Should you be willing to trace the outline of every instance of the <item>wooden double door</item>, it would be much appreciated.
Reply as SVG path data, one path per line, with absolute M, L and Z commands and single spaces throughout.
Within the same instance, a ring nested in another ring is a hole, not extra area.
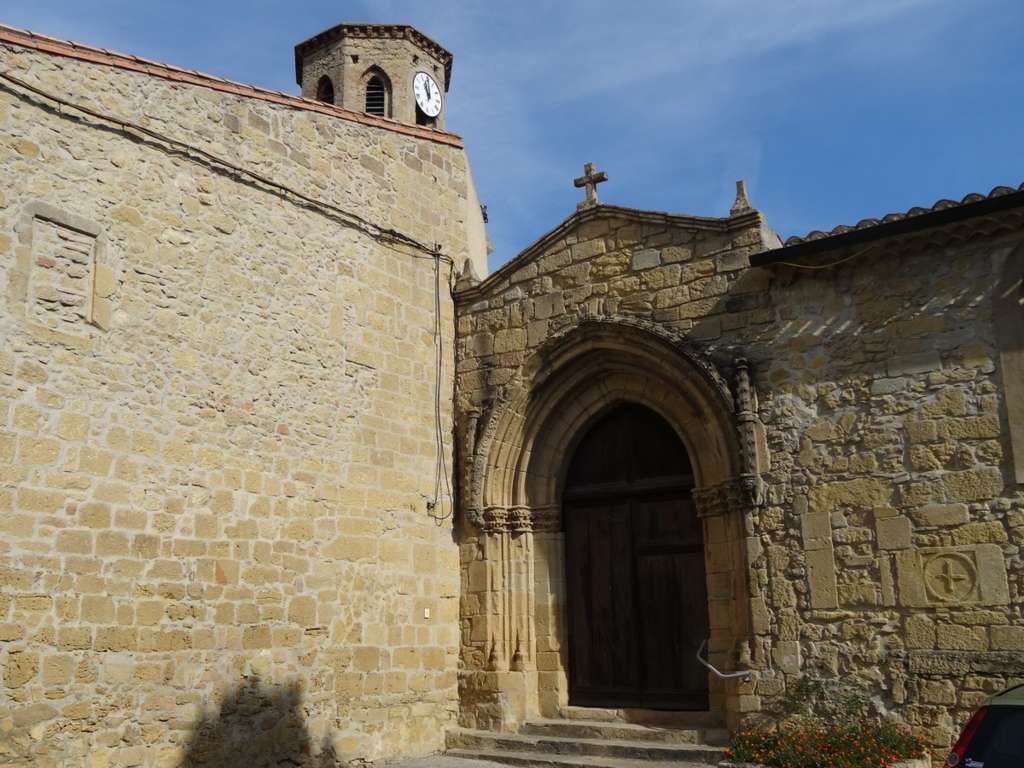
M 636 404 L 618 406 L 589 429 L 573 455 L 563 494 L 569 624 L 570 704 L 581 706 L 683 710 L 708 709 L 708 676 L 695 656 L 708 631 L 706 588 L 702 529 L 691 498 L 692 474 L 686 450 L 672 428 L 656 413 Z

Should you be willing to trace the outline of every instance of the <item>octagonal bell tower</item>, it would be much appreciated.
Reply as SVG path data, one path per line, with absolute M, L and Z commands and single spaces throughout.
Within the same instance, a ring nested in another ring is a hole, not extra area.
M 445 96 L 449 87 L 453 57 L 447 50 L 411 26 L 374 24 L 342 23 L 310 38 L 295 47 L 296 78 L 304 97 L 335 104 L 349 110 L 377 115 L 407 124 L 445 129 Z

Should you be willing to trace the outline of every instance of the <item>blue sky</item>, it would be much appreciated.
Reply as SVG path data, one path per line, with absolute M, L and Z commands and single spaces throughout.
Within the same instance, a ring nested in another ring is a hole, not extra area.
M 611 175 L 600 191 L 603 201 L 629 206 L 713 216 L 727 214 L 737 178 L 746 178 L 752 202 L 784 237 L 934 201 L 1024 180 L 1024 2 L 1017 0 L 733 0 L 499 2 L 382 0 L 371 2 L 235 0 L 145 0 L 0 0 L 0 21 L 294 93 L 293 44 L 339 21 L 410 22 L 456 54 L 448 108 L 448 127 L 465 137 L 481 198 L 489 207 L 493 269 L 571 213 L 580 194 L 570 183 L 589 159 Z

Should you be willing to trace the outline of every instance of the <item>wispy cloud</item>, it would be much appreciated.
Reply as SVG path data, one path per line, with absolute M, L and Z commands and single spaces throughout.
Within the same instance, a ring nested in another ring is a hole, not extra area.
M 937 0 L 898 0 L 852 3 L 842 0 L 791 0 L 769 3 L 718 0 L 686 3 L 620 2 L 599 3 L 571 0 L 567 2 L 506 6 L 496 15 L 493 5 L 448 6 L 444 13 L 421 19 L 458 52 L 450 125 L 466 134 L 483 196 L 492 206 L 496 261 L 500 263 L 570 211 L 575 194 L 568 182 L 584 160 L 594 159 L 615 172 L 606 194 L 625 203 L 663 205 L 673 197 L 665 183 L 701 189 L 678 200 L 712 207 L 698 212 L 713 214 L 727 206 L 733 178 L 744 175 L 756 182 L 763 148 L 757 134 L 757 114 L 747 109 L 780 85 L 771 79 L 776 72 L 796 85 L 805 74 L 771 58 L 786 51 L 836 38 L 839 50 L 862 36 L 892 38 L 885 25 L 905 26 L 910 16 L 938 6 Z M 899 57 L 901 46 L 873 50 L 874 59 Z M 397 2 L 390 11 L 400 15 L 409 5 Z M 641 193 L 624 200 L 623 190 Z M 818 61 L 819 69 L 837 63 Z
M 277 88 L 293 89 L 290 54 L 293 43 L 341 20 L 412 23 L 453 51 L 456 57 L 447 124 L 465 137 L 481 197 L 490 208 L 495 267 L 572 212 L 578 193 L 570 183 L 589 159 L 611 173 L 601 198 L 627 205 L 721 216 L 728 208 L 735 178 L 746 177 L 755 202 L 778 228 L 790 232 L 820 227 L 1024 177 L 1024 164 L 1011 131 L 990 131 L 992 125 L 1020 125 L 1024 107 L 1006 94 L 1024 91 L 1024 53 L 1018 39 L 1024 24 L 1024 5 L 1017 0 L 788 0 L 543 0 L 500 4 L 490 0 L 357 0 L 340 8 L 334 0 L 311 0 L 285 6 L 271 0 L 182 0 L 174 4 L 139 3 L 128 0 L 51 0 L 44 5 L 19 4 L 8 21 Z

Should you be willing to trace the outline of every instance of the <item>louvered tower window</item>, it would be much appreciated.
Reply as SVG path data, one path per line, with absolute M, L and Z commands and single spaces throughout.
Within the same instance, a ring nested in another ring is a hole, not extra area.
M 387 106 L 387 91 L 386 86 L 382 78 L 378 75 L 374 75 L 369 78 L 366 87 L 366 91 L 365 112 L 372 115 L 382 116 L 386 116 Z
M 316 100 L 331 104 L 335 104 L 335 97 L 333 84 L 330 78 L 326 76 L 322 76 L 318 82 Z

